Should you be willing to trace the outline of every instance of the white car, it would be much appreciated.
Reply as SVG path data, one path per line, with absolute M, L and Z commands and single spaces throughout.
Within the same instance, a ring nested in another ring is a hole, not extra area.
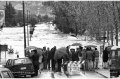
M 4 67 L 5 66 L 0 65 L 0 78 L 14 78 L 13 74 L 12 73 L 9 69 Z

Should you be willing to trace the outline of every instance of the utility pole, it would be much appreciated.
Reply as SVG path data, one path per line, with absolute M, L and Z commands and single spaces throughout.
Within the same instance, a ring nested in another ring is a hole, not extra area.
M 24 1 L 22 2 L 23 6 L 23 19 L 24 31 L 24 54 L 26 53 L 26 49 L 25 51 L 26 45 L 26 35 L 25 22 L 25 10 Z
M 116 22 L 115 25 L 116 23 L 115 29 L 116 27 L 116 46 L 118 46 L 118 19 L 116 16 Z M 118 15 L 116 12 L 118 12 L 117 9 L 118 11 L 117 3 L 115 1 L 116 5 L 115 11 L 117 11 L 114 13 L 116 13 L 117 17 Z
M 29 47 L 29 35 L 28 24 L 29 15 L 29 11 L 27 9 L 27 33 L 28 45 Z

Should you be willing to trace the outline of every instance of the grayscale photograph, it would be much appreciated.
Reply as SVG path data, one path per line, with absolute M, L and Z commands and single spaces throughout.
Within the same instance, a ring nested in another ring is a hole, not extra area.
M 85 78 L 104 78 L 102 79 L 111 78 L 120 78 L 120 38 L 120 1 L 59 1 L 55 0 L 49 1 L 39 1 L 41 0 L 33 1 L 20 0 L 18 1 L 9 1 L 0 1 L 0 78 L 43 78 L 52 79 L 63 78 L 67 79 L 72 78 L 78 79 Z

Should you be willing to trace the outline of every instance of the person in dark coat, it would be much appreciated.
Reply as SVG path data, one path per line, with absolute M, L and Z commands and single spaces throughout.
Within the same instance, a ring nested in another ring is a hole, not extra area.
M 86 51 L 86 55 L 88 67 L 88 70 L 92 70 L 93 66 L 92 62 L 93 50 L 92 52 L 91 47 L 87 47 Z
M 33 50 L 30 52 L 34 52 L 34 56 L 33 54 L 30 58 L 32 59 L 33 67 L 34 65 L 35 76 L 39 75 L 38 74 L 39 66 L 39 56 L 37 52 L 37 50 Z
M 62 60 L 63 58 L 62 57 L 59 59 L 57 59 L 58 67 L 57 71 L 60 72 L 61 72 L 61 70 Z
M 106 68 L 107 68 L 108 57 L 109 51 L 107 50 L 107 46 L 103 52 L 103 67 Z
M 63 61 L 64 65 L 63 63 L 64 72 L 67 76 L 68 75 L 67 70 L 67 66 L 69 62 L 69 58 L 70 60 L 69 56 L 70 52 L 69 51 L 69 46 L 66 47 L 66 52 L 67 54 L 63 56 Z
M 62 61 L 63 59 L 64 66 L 65 68 L 65 64 L 68 60 L 69 62 L 68 52 L 69 54 L 67 47 L 66 48 L 66 54 L 59 59 L 57 59 L 58 67 L 58 72 L 61 72 L 61 67 L 63 66 Z M 63 69 L 66 70 L 66 68 Z
M 69 54 L 69 46 L 67 46 L 66 49 L 66 53 Z
M 49 71 L 50 69 L 50 57 L 49 59 L 50 50 L 51 49 L 47 48 L 47 66 Z
M 95 69 L 95 55 L 96 51 L 94 49 L 93 51 L 92 59 L 93 65 L 93 69 Z
M 82 47 L 80 45 L 79 48 L 78 47 L 76 53 L 78 54 L 79 58 L 80 61 L 82 58 L 82 53 L 81 53 L 82 51 Z
M 79 61 L 79 55 L 76 51 L 75 53 L 75 49 L 70 49 L 70 50 L 72 54 L 72 61 Z
M 56 61 L 55 62 L 54 57 L 56 50 L 56 46 L 54 46 L 51 50 L 49 56 L 51 60 L 52 67 L 52 71 L 55 71 L 55 67 Z
M 47 69 L 47 52 L 46 47 L 43 47 L 43 61 L 44 69 Z

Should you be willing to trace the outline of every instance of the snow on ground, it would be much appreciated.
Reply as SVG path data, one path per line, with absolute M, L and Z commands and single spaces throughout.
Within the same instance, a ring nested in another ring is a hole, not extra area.
M 45 78 L 43 79 L 47 78 L 52 79 L 51 76 L 51 72 L 47 71 L 42 71 L 40 75 L 40 72 L 39 75 L 33 78 Z
M 37 24 L 33 35 L 32 42 L 31 40 L 29 45 L 32 46 L 36 46 L 42 48 L 44 46 L 51 48 L 54 46 L 58 46 L 56 47 L 58 48 L 70 45 L 74 43 L 78 43 L 77 42 L 82 44 L 84 45 L 92 43 L 93 45 L 93 43 L 98 45 L 100 45 L 95 42 L 91 41 L 91 42 L 83 40 L 85 39 L 85 36 L 79 36 L 78 38 L 70 36 L 69 34 L 57 33 L 59 31 L 54 30 L 54 27 L 51 27 L 51 24 L 50 26 L 47 24 Z M 3 29 L 0 33 L 0 44 L 7 44 L 9 48 L 11 45 L 12 47 L 16 53 L 17 50 L 19 52 L 19 56 L 22 57 L 24 57 L 24 36 L 23 27 L 15 27 L 13 28 L 3 28 Z M 16 54 L 12 55 L 10 55 L 7 53 L 6 57 L 7 59 L 10 58 L 16 57 Z M 1 58 L 2 56 L 4 59 L 5 55 L 6 54 L 2 54 Z M 26 34 L 27 32 L 27 31 L 26 29 Z M 29 31 L 29 26 L 28 29 Z M 27 29 L 27 27 L 25 28 Z M 27 38 L 27 35 L 26 36 Z

